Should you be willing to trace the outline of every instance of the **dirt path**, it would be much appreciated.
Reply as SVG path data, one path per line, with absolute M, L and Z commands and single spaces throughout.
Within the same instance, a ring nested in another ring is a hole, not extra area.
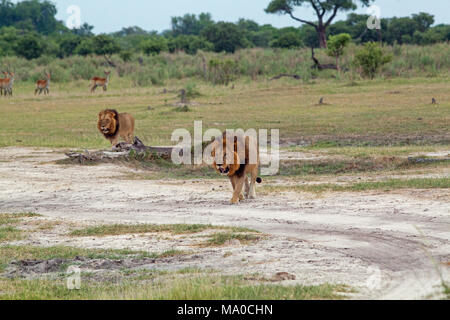
M 409 190 L 386 193 L 381 192 L 351 193 L 332 193 L 317 197 L 305 194 L 286 194 L 265 196 L 234 206 L 227 204 L 230 193 L 228 184 L 225 180 L 191 181 L 171 181 L 125 180 L 119 178 L 125 169 L 111 164 L 84 167 L 55 165 L 50 162 L 64 157 L 62 153 L 46 149 L 2 148 L 0 154 L 0 212 L 36 212 L 51 218 L 77 222 L 84 221 L 91 223 L 203 223 L 220 225 L 249 227 L 271 235 L 268 239 L 253 245 L 211 249 L 184 261 L 185 265 L 218 269 L 228 273 L 259 272 L 265 274 L 288 272 L 297 276 L 296 283 L 315 284 L 326 282 L 347 284 L 357 288 L 356 298 L 398 299 L 436 297 L 441 281 L 438 270 L 449 280 L 450 242 L 450 192 L 445 190 Z M 96 247 L 158 248 L 158 241 L 137 241 L 123 236 L 113 239 L 97 239 Z M 231 259 L 224 259 L 224 252 L 233 252 Z M 53 244 L 42 240 L 41 245 Z

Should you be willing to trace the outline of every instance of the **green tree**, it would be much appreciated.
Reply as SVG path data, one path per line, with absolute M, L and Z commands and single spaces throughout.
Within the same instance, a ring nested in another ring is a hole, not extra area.
M 82 40 L 75 50 L 75 53 L 82 56 L 85 56 L 89 55 L 93 53 L 93 47 L 92 40 L 91 38 L 87 38 L 83 40 Z
M 427 13 L 421 12 L 418 14 L 414 14 L 413 13 L 412 18 L 416 23 L 419 32 L 425 32 L 434 24 L 435 20 L 434 21 L 434 16 Z
M 57 12 L 56 6 L 52 2 L 48 1 L 31 0 L 21 1 L 15 4 L 11 1 L 6 0 L 2 0 L 0 4 L 0 27 L 5 26 L 14 26 L 17 28 L 22 30 L 35 31 L 42 34 L 48 35 L 60 31 L 67 30 L 67 29 L 60 20 L 59 22 L 55 17 Z
M 209 51 L 213 51 L 214 45 L 203 38 L 199 36 L 191 35 L 182 35 L 169 39 L 168 44 L 168 48 L 171 53 L 178 51 L 183 51 L 188 54 L 196 54 L 198 50 Z
M 276 38 L 270 42 L 270 46 L 274 48 L 287 48 L 289 49 L 302 47 L 303 43 L 300 32 L 294 28 L 285 28 L 278 30 Z
M 0 29 L 0 45 L 1 51 L 2 49 L 1 55 L 5 56 L 8 55 L 14 55 L 15 53 L 15 47 L 17 42 L 19 38 L 17 29 L 13 27 L 3 27 L 1 28 Z
M 75 53 L 76 48 L 79 46 L 82 40 L 81 38 L 75 35 L 69 33 L 60 40 L 59 47 L 59 56 L 62 58 L 69 56 L 70 56 Z
M 367 42 L 364 46 L 355 56 L 355 64 L 361 67 L 364 75 L 369 77 L 372 80 L 379 71 L 382 66 L 392 61 L 392 55 L 386 55 L 381 48 L 378 43 L 372 42 Z
M 92 31 L 94 28 L 95 27 L 88 24 L 89 23 L 84 23 L 84 24 L 79 27 L 81 28 L 76 28 L 71 30 L 71 32 L 79 36 L 85 37 L 86 36 L 93 36 L 93 32 Z
M 288 14 L 293 19 L 300 22 L 314 27 L 317 33 L 319 41 L 319 45 L 322 49 L 327 47 L 326 34 L 327 29 L 335 18 L 338 12 L 353 10 L 357 8 L 356 3 L 359 2 L 363 5 L 368 6 L 373 0 L 296 0 L 271 0 L 268 6 L 265 10 L 268 13 Z M 294 16 L 294 7 L 299 7 L 305 5 L 311 5 L 317 16 L 319 22 L 314 22 L 302 19 Z
M 330 36 L 328 42 L 327 54 L 331 57 L 334 57 L 336 60 L 336 64 L 338 71 L 340 71 L 339 58 L 344 54 L 344 50 L 347 45 L 351 42 L 351 37 L 350 35 L 346 33 L 342 33 L 334 36 Z
M 98 55 L 109 55 L 117 53 L 119 53 L 121 50 L 120 46 L 115 39 L 107 35 L 99 35 L 92 38 L 93 52 Z
M 173 36 L 184 35 L 198 35 L 206 28 L 214 24 L 210 13 L 201 13 L 198 17 L 194 14 L 187 14 L 182 17 L 172 17 L 172 29 L 171 31 Z
M 146 40 L 144 40 L 141 44 L 141 48 L 143 52 L 147 55 L 156 55 L 163 51 L 168 51 L 168 44 L 166 39 L 160 36 L 155 36 L 151 38 Z
M 219 52 L 224 51 L 230 53 L 234 53 L 236 49 L 246 47 L 247 40 L 239 29 L 238 26 L 232 23 L 224 22 L 219 22 L 216 24 L 210 26 L 203 30 L 202 35 L 210 42 L 214 45 L 214 51 Z
M 44 51 L 44 46 L 42 43 L 40 38 L 36 35 L 29 33 L 19 39 L 15 48 L 16 54 L 25 58 L 29 60 L 37 58 L 41 56 Z

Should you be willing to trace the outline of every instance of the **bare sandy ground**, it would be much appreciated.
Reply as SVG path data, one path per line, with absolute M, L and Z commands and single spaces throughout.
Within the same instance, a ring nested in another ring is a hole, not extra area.
M 57 227 L 51 232 L 35 234 L 31 240 L 33 244 L 45 246 L 62 244 L 91 248 L 127 248 L 160 252 L 170 249 L 191 249 L 196 252 L 181 259 L 163 261 L 154 268 L 174 268 L 195 267 L 215 269 L 227 274 L 245 274 L 258 273 L 269 276 L 277 272 L 288 272 L 296 276 L 296 280 L 284 283 L 318 284 L 326 282 L 350 285 L 358 290 L 351 296 L 356 299 L 406 299 L 439 298 L 441 276 L 449 281 L 450 243 L 450 192 L 446 190 L 408 190 L 386 193 L 381 191 L 360 193 L 333 193 L 317 196 L 306 194 L 285 193 L 278 195 L 265 195 L 255 200 L 248 200 L 237 206 L 229 206 L 230 188 L 226 180 L 181 181 L 125 180 L 122 173 L 133 170 L 107 163 L 97 166 L 63 166 L 50 163 L 65 156 L 60 150 L 21 148 L 2 148 L 0 152 L 0 212 L 34 212 L 42 214 L 48 219 L 83 224 L 126 223 L 198 223 L 252 228 L 267 234 L 267 238 L 252 244 L 231 243 L 224 247 L 195 249 L 195 239 L 181 236 L 170 239 L 145 235 L 129 235 L 94 238 L 70 238 Z M 443 174 L 448 177 L 448 169 Z

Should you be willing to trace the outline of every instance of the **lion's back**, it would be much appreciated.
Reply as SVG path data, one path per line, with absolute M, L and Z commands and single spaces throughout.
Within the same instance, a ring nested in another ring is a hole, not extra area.
M 122 135 L 134 134 L 135 121 L 134 117 L 131 114 L 127 113 L 121 113 L 118 115 L 119 121 L 119 134 Z

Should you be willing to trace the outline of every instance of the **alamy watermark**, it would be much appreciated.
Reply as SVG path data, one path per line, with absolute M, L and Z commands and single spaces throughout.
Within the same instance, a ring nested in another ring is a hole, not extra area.
M 367 270 L 369 276 L 366 281 L 366 285 L 368 289 L 373 290 L 377 290 L 381 289 L 382 281 L 382 275 L 381 271 L 378 266 L 369 266 Z
M 220 152 L 216 152 L 213 158 L 212 153 L 213 143 L 203 148 L 204 143 L 215 141 L 219 141 L 223 136 L 223 132 L 217 129 L 209 129 L 203 133 L 203 121 L 194 121 L 194 131 L 193 138 L 190 131 L 186 129 L 178 129 L 174 130 L 171 136 L 171 140 L 178 143 L 173 149 L 171 156 L 172 162 L 176 164 L 192 165 L 190 164 L 200 165 L 205 163 L 211 165 L 216 158 L 216 162 L 221 159 L 224 154 L 224 149 Z M 269 129 L 248 129 L 245 131 L 242 129 L 226 129 L 227 136 L 236 137 L 250 137 L 255 141 L 259 141 L 259 152 L 261 175 L 274 175 L 278 173 L 279 169 L 279 129 L 270 129 L 270 140 L 269 138 Z M 249 154 L 245 155 L 245 143 L 237 143 L 240 163 L 244 164 L 246 156 L 249 160 L 249 164 L 257 164 L 257 144 L 249 146 Z M 235 158 L 226 152 L 227 159 L 226 163 L 232 164 Z M 227 143 L 235 144 L 235 141 L 226 139 Z
M 381 9 L 378 5 L 373 5 L 368 8 L 367 7 L 367 12 L 370 16 L 367 21 L 367 28 L 371 30 L 380 30 L 381 28 Z
M 75 5 L 70 5 L 67 9 L 66 11 L 69 16 L 67 20 L 66 21 L 66 26 L 70 29 L 79 29 L 81 26 L 81 9 L 79 6 Z
M 80 290 L 81 288 L 81 271 L 79 267 L 77 266 L 69 266 L 67 270 L 67 276 L 68 274 L 67 283 L 67 288 L 70 290 Z

